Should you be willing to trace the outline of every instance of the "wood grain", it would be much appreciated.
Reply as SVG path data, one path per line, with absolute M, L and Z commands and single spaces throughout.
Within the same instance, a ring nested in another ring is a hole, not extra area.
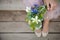
M 26 22 L 0 22 L 0 32 L 32 32 L 29 26 Z M 49 32 L 60 32 L 60 22 L 50 22 L 49 27 Z
M 12 21 L 25 21 L 26 16 L 26 12 L 23 10 L 19 11 L 21 10 L 0 10 L 0 21 L 9 21 L 7 22 Z M 52 19 L 51 21 L 60 21 L 60 17 L 56 19 Z
M 60 34 L 49 34 L 46 38 L 40 37 L 39 38 L 35 36 L 37 35 L 33 34 L 0 34 L 0 39 L 3 40 L 60 40 Z

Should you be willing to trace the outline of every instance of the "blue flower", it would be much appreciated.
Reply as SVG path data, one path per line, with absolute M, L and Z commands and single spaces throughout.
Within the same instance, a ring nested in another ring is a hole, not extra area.
M 31 9 L 32 11 L 32 13 L 37 14 L 38 12 L 38 10 L 36 9 Z

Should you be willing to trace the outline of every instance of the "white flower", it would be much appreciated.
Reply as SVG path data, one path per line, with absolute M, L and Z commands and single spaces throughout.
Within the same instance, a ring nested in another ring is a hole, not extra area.
M 31 19 L 33 21 L 31 22 L 36 22 L 38 25 L 38 22 L 41 22 L 40 18 L 39 20 L 37 15 L 36 17 Z
M 31 21 L 29 19 L 28 24 L 31 24 Z
M 26 12 L 28 12 L 32 9 L 30 7 L 26 7 Z

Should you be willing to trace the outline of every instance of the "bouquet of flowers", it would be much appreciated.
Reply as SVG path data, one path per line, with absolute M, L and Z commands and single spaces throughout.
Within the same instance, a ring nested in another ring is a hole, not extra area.
M 44 18 L 44 15 L 46 11 L 46 6 L 45 5 L 39 6 L 35 4 L 34 7 L 26 7 L 27 16 L 26 17 L 26 21 L 29 25 L 32 30 L 34 31 L 36 29 L 41 29 L 42 27 L 42 22 Z

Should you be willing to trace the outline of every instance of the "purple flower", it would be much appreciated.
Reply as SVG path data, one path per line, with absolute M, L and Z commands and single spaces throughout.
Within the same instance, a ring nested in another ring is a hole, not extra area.
M 37 8 L 40 6 L 38 4 L 34 4 L 34 7 Z
M 31 9 L 32 11 L 32 13 L 37 14 L 38 12 L 38 10 L 36 9 Z

